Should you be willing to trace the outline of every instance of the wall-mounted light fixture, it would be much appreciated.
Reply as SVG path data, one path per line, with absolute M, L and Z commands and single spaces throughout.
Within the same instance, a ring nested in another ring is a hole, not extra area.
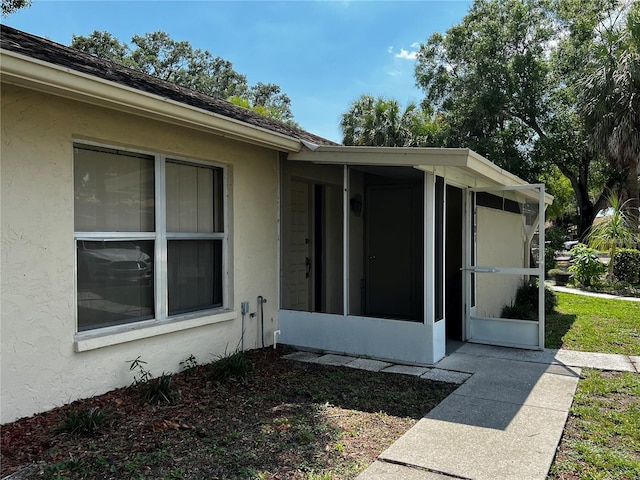
M 350 199 L 350 202 L 351 210 L 356 216 L 360 216 L 362 212 L 362 207 L 363 207 L 361 194 L 356 194 L 355 196 Z

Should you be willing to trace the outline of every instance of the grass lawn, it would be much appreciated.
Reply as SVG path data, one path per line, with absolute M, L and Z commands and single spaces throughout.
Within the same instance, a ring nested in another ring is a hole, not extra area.
M 640 302 L 604 299 L 574 294 L 558 293 L 558 302 L 557 313 L 548 315 L 546 319 L 546 336 L 545 343 L 547 348 L 562 348 L 581 351 L 635 355 L 640 355 Z
M 573 404 L 556 457 L 549 474 L 549 479 L 611 479 L 630 480 L 640 478 L 640 374 L 625 372 L 605 372 L 588 369 L 583 370 Z
M 583 369 L 572 407 L 549 477 L 554 480 L 595 479 L 613 479 L 628 480 L 640 478 L 640 374 L 627 372 L 606 372 L 589 369 Z M 573 350 L 634 355 L 640 355 L 640 302 L 613 300 L 570 294 L 558 293 L 558 313 L 546 316 L 546 347 L 551 348 L 564 348 Z

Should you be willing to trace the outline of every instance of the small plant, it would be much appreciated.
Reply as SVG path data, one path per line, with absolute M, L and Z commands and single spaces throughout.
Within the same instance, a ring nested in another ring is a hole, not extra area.
M 184 371 L 191 371 L 197 367 L 198 365 L 197 358 L 192 354 L 190 354 L 186 359 L 180 362 L 180 364 L 182 367 Z
M 597 285 L 600 281 L 600 277 L 606 272 L 606 266 L 599 260 L 598 251 L 583 244 L 578 244 L 572 248 L 572 259 L 573 265 L 569 266 L 569 271 L 575 274 L 575 280 L 586 287 Z
M 147 363 L 139 356 L 134 360 L 130 361 L 130 371 L 135 371 L 133 385 L 139 388 L 142 396 L 143 400 L 151 404 L 158 405 L 162 403 L 174 404 L 180 396 L 173 386 L 173 379 L 171 374 L 163 372 L 159 377 L 153 378 L 151 372 L 144 367 Z
M 78 409 L 74 408 L 63 414 L 63 417 L 57 426 L 56 430 L 73 434 L 78 434 L 90 436 L 95 434 L 103 424 L 107 422 L 109 418 L 108 413 L 95 406 L 90 408 Z
M 213 380 L 222 382 L 233 378 L 246 379 L 249 374 L 252 370 L 253 366 L 240 349 L 229 355 L 226 351 L 223 355 L 217 357 L 216 361 L 212 364 L 213 372 Z
M 501 314 L 501 318 L 515 319 L 530 320 L 537 320 L 537 314 L 530 305 L 525 305 L 515 303 L 517 304 L 505 305 L 503 308 Z

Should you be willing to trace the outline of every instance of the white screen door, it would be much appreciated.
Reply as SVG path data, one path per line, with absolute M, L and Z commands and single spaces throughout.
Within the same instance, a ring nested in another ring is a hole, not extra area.
M 468 228 L 466 264 L 464 268 L 466 289 L 465 314 L 466 320 L 466 338 L 472 342 L 532 349 L 544 349 L 544 235 L 545 201 L 544 184 L 475 189 L 469 189 L 467 207 Z M 521 295 L 516 294 L 521 289 Z

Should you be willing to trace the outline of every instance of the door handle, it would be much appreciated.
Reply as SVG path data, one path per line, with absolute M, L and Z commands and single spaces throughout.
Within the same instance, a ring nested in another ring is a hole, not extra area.
M 305 258 L 306 274 L 306 278 L 309 278 L 311 270 L 311 261 L 309 257 L 307 257 Z

